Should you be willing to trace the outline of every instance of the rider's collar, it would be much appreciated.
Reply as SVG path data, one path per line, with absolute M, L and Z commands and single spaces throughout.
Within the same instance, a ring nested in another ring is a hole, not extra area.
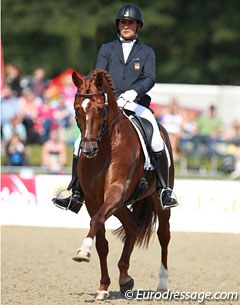
M 136 37 L 136 38 L 132 39 L 134 40 L 126 40 L 119 35 L 118 36 L 121 43 L 130 43 L 134 44 L 135 43 L 137 36 Z

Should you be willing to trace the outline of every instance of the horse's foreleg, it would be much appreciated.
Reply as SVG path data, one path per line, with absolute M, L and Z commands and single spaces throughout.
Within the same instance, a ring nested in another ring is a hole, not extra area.
M 168 256 L 168 246 L 170 239 L 170 227 L 169 223 L 170 215 L 170 210 L 163 210 L 165 211 L 160 211 L 158 215 L 159 220 L 159 224 L 160 224 L 157 232 L 159 241 L 161 246 L 161 264 L 159 272 L 159 283 L 157 289 L 160 290 L 167 290 L 168 288 L 168 266 L 167 262 Z
M 91 250 L 93 246 L 94 239 L 97 234 L 102 228 L 103 227 L 106 220 L 111 216 L 112 216 L 117 208 L 117 204 L 112 204 L 112 205 L 108 202 L 111 200 L 106 200 L 106 202 L 101 207 L 95 214 L 91 211 L 88 211 L 90 215 L 93 215 L 90 222 L 90 229 L 86 237 L 83 241 L 81 247 L 77 250 L 77 254 L 73 257 L 73 260 L 79 262 L 89 262 L 90 260 L 91 254 Z

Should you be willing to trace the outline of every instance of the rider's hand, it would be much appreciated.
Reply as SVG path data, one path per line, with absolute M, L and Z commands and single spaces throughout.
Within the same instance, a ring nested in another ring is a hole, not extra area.
M 136 99 L 137 95 L 138 95 L 136 91 L 132 89 L 133 90 L 129 90 L 125 92 L 120 95 L 120 98 L 124 99 L 127 102 L 132 102 Z

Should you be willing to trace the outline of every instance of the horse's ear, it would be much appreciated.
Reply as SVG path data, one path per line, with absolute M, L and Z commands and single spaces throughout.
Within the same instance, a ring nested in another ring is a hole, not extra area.
M 96 75 L 95 84 L 97 88 L 102 88 L 104 80 L 104 72 L 102 71 L 97 71 Z
M 72 75 L 72 79 L 74 84 L 77 88 L 81 86 L 83 82 L 82 83 L 82 79 L 81 77 L 77 71 L 73 71 Z

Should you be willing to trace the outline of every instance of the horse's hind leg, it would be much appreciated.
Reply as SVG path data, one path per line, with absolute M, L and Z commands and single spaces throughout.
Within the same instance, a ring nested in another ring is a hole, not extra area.
M 168 266 L 167 262 L 168 256 L 168 246 L 170 239 L 170 227 L 169 223 L 170 215 L 170 210 L 166 210 L 162 211 L 159 211 L 158 215 L 159 221 L 159 227 L 157 232 L 159 241 L 161 246 L 161 264 L 159 272 L 159 283 L 157 289 L 160 290 L 167 290 L 168 288 Z
M 110 284 L 110 280 L 108 272 L 107 261 L 107 256 L 109 251 L 108 242 L 106 239 L 105 234 L 105 228 L 103 225 L 102 228 L 97 232 L 96 237 L 96 247 L 98 254 L 100 262 L 101 272 L 100 286 L 97 292 L 97 297 L 95 297 L 99 300 L 105 299 L 109 295 L 108 290 L 108 288 Z
M 126 233 L 123 250 L 119 261 L 118 264 L 119 272 L 120 270 L 119 281 L 120 289 L 121 293 L 125 293 L 127 290 L 131 290 L 132 289 L 134 285 L 134 281 L 133 279 L 128 273 L 130 257 L 133 250 L 136 239 L 136 230 L 134 230 L 134 227 L 130 225 L 132 221 L 128 214 L 130 210 L 126 209 L 124 213 L 116 215 L 122 223 L 125 230 L 125 235 Z
M 134 281 L 132 277 L 128 274 L 129 265 L 130 257 L 134 247 L 134 245 L 136 238 L 133 237 L 126 233 L 126 238 L 123 249 L 122 254 L 118 263 L 118 267 L 120 272 L 119 278 L 119 282 L 120 288 L 121 293 L 125 293 L 128 290 L 132 290 L 134 285 Z

